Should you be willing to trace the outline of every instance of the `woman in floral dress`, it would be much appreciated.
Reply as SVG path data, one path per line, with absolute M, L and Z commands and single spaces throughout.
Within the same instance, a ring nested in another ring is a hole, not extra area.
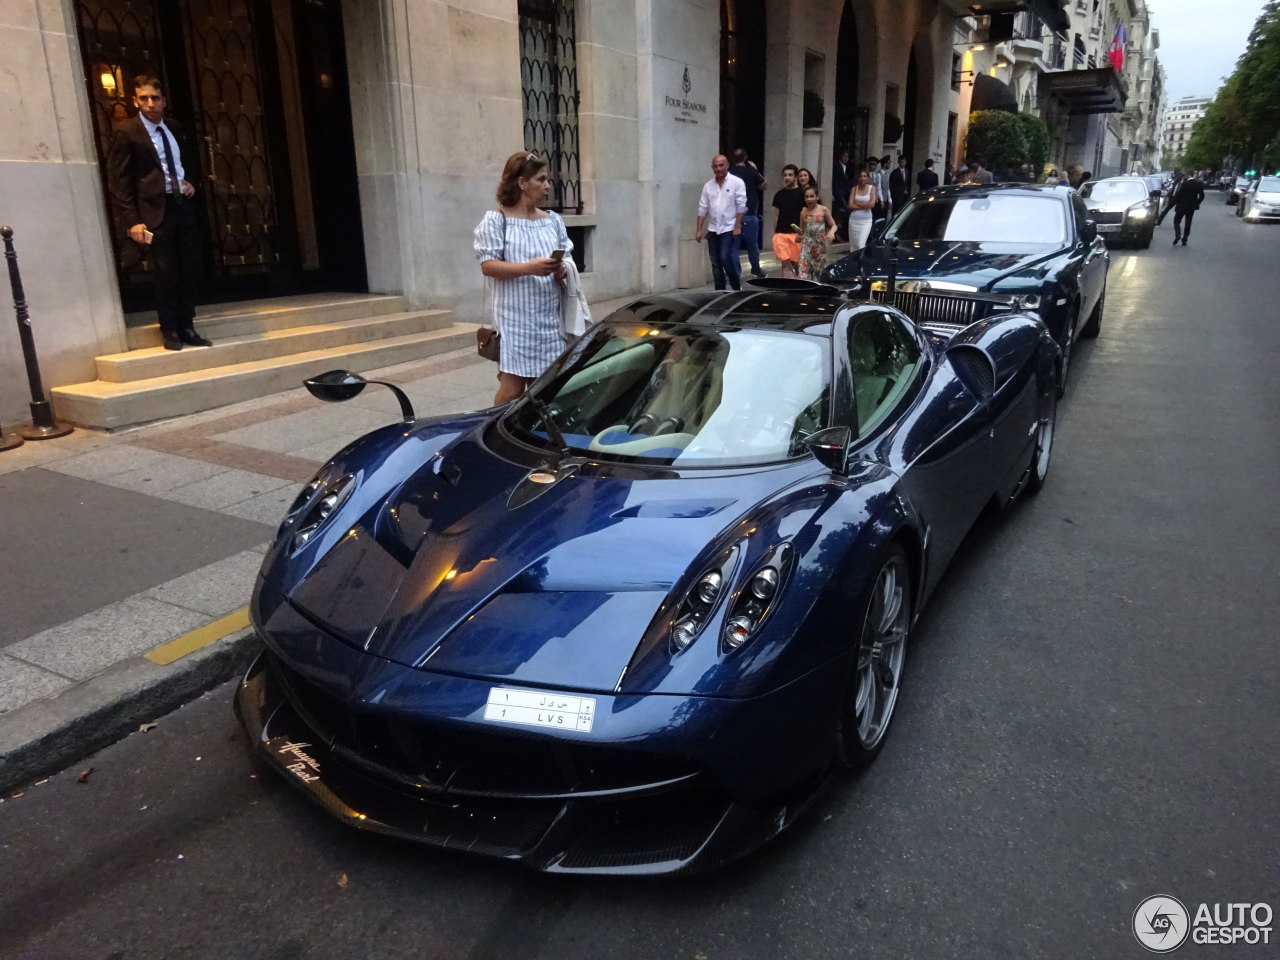
M 828 245 L 834 241 L 837 225 L 829 209 L 820 204 L 817 189 L 811 186 L 805 190 L 804 197 L 805 206 L 802 211 L 800 229 L 797 238 L 801 251 L 798 273 L 800 278 L 817 281 L 826 265 Z

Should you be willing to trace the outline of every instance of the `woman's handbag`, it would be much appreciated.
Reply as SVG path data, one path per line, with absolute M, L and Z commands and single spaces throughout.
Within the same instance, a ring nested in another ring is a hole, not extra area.
M 497 330 L 485 327 L 476 329 L 476 347 L 478 355 L 484 359 L 497 362 L 500 358 L 500 335 Z
M 500 361 L 500 349 L 501 335 L 497 328 L 495 306 L 492 286 L 494 282 L 492 278 L 486 278 L 486 284 L 487 314 L 490 327 L 481 327 L 476 330 L 476 347 L 478 356 L 484 359 L 496 362 Z M 499 211 L 502 220 L 503 242 L 502 260 L 505 261 L 506 243 L 506 214 Z

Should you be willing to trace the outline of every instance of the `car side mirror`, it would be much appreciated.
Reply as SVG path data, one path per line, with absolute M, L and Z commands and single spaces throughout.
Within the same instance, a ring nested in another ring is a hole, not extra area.
M 1149 195 L 1150 199 L 1156 200 L 1161 199 L 1163 195 L 1161 190 L 1152 190 Z
M 874 220 L 870 231 L 868 235 L 867 246 L 873 246 L 881 241 L 888 225 L 888 218 L 880 218 Z
M 1098 238 L 1098 233 L 1096 223 L 1092 220 L 1085 220 L 1080 231 L 1082 241 L 1087 244 L 1091 244 Z
M 846 468 L 847 455 L 852 436 L 849 426 L 837 426 L 824 429 L 811 435 L 804 441 L 805 445 L 820 463 L 837 473 L 843 473 Z
M 395 395 L 400 405 L 403 422 L 410 423 L 416 421 L 416 415 L 406 394 L 397 386 L 385 381 L 370 381 L 353 372 L 341 370 L 331 370 L 304 381 L 304 385 L 312 396 L 324 402 L 337 403 L 352 399 L 360 394 L 366 385 L 373 383 L 388 387 Z

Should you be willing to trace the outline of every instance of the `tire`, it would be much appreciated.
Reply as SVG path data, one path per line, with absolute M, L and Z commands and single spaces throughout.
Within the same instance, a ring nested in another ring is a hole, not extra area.
M 854 666 L 847 682 L 839 719 L 836 759 L 841 766 L 857 769 L 867 766 L 880 754 L 890 727 L 900 690 L 911 621 L 911 569 L 902 546 L 894 544 L 878 563 L 866 607 L 860 616 Z
M 1151 247 L 1154 235 L 1154 229 L 1147 235 L 1146 235 L 1138 245 L 1140 249 L 1147 249 Z
M 1057 398 L 1058 394 L 1056 388 L 1051 388 L 1042 399 L 1042 406 L 1036 436 L 1036 442 L 1029 468 L 1026 490 L 1028 495 L 1035 495 L 1043 489 L 1049 472 L 1054 436 L 1056 432 Z
M 1100 332 L 1105 303 L 1106 292 L 1104 288 L 1093 310 L 1080 331 L 1080 338 L 1096 338 Z

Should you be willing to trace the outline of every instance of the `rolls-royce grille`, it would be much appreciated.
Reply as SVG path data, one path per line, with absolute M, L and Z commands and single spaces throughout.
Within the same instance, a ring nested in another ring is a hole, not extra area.
M 1095 210 L 1089 212 L 1089 219 L 1091 219 L 1097 224 L 1118 224 L 1123 222 L 1124 215 L 1124 211 L 1108 212 Z
M 922 324 L 935 323 L 953 325 L 963 328 L 986 315 L 988 304 L 972 299 L 929 293 L 905 292 L 900 290 L 897 294 L 895 306 L 916 322 Z M 874 295 L 877 300 L 884 301 L 885 295 L 881 290 Z

